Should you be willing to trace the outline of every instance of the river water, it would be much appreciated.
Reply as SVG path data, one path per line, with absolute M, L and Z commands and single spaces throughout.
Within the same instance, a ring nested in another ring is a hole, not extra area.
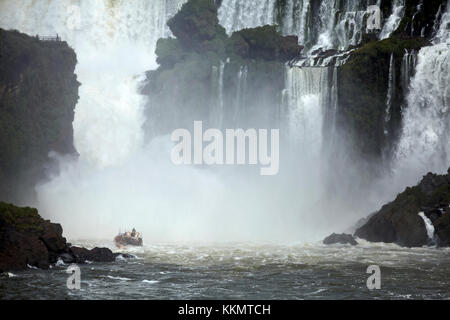
M 54 266 L 49 270 L 30 269 L 26 271 L 0 275 L 0 299 L 7 299 L 147 299 L 151 300 L 168 299 L 231 299 L 235 300 L 260 299 L 412 299 L 450 299 L 450 249 L 424 248 L 407 249 L 395 245 L 367 243 L 361 240 L 359 245 L 354 247 L 346 245 L 325 246 L 320 243 L 309 243 L 285 245 L 253 244 L 232 243 L 228 244 L 204 245 L 148 244 L 142 248 L 127 251 L 137 257 L 129 260 L 119 259 L 114 263 L 92 263 L 81 265 L 81 290 L 68 290 L 66 283 L 69 276 L 66 272 L 68 265 L 60 264 Z M 366 273 L 369 265 L 379 265 L 381 272 L 381 289 L 370 291 L 365 283 L 371 275 Z M 112 244 L 107 241 L 73 241 L 76 244 L 90 247 L 107 245 L 113 249 Z

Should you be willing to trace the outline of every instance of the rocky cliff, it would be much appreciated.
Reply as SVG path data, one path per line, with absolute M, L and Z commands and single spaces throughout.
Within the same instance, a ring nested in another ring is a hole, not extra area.
M 279 34 L 275 26 L 267 26 L 251 29 L 245 29 L 228 36 L 218 20 L 216 7 L 213 0 L 192 0 L 183 5 L 182 9 L 167 23 L 176 38 L 162 39 L 158 41 L 156 52 L 160 66 L 156 71 L 147 72 L 148 84 L 144 90 L 150 99 L 147 109 L 148 116 L 147 129 L 153 135 L 170 132 L 177 128 L 191 128 L 193 120 L 203 120 L 213 127 L 220 127 L 226 124 L 231 127 L 243 125 L 242 121 L 250 120 L 244 125 L 260 127 L 278 115 L 275 107 L 281 103 L 284 86 L 284 63 L 298 55 L 302 49 L 298 44 L 297 37 L 284 37 Z
M 376 213 L 361 227 L 355 232 L 355 236 L 369 241 L 376 242 L 395 243 L 404 246 L 411 247 L 415 247 L 433 244 L 441 246 L 450 246 L 450 168 L 447 175 L 427 174 L 417 186 L 408 188 L 402 193 L 398 195 L 394 201 L 384 206 Z M 427 227 L 425 219 L 432 224 Z M 434 229 L 434 233 L 430 236 L 431 229 Z
M 0 200 L 15 202 L 21 202 L 32 195 L 34 186 L 39 179 L 43 177 L 45 168 L 49 163 L 49 152 L 54 151 L 61 154 L 75 154 L 73 143 L 73 130 L 72 126 L 75 106 L 78 100 L 78 90 L 79 84 L 74 72 L 77 61 L 75 53 L 64 41 L 42 41 L 37 38 L 28 36 L 15 31 L 7 31 L 0 29 Z
M 114 262 L 119 254 L 114 253 L 110 250 L 106 248 L 96 248 L 89 250 L 84 248 L 74 247 L 67 243 L 63 235 L 63 230 L 62 226 L 43 219 L 36 209 L 27 207 L 21 208 L 5 203 L 0 202 L 0 273 L 9 271 L 22 270 L 32 267 L 47 269 L 52 264 L 56 263 L 59 259 L 66 263 L 84 263 L 88 260 L 92 262 Z M 124 254 L 123 258 L 131 258 L 132 256 Z

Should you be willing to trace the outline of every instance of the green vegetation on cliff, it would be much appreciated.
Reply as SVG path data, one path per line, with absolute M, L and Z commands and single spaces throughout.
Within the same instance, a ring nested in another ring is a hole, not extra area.
M 78 99 L 78 90 L 79 84 L 74 73 L 75 66 L 77 62 L 75 52 L 64 42 L 49 42 L 40 40 L 15 31 L 0 30 L 0 200 L 19 201 L 31 191 L 38 179 L 42 177 L 44 167 L 49 161 L 48 156 L 49 152 L 54 151 L 63 154 L 74 153 L 72 124 L 74 117 L 74 109 Z

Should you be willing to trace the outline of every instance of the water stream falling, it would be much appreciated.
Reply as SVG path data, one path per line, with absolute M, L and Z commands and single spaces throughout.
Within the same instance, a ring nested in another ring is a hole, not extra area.
M 404 111 L 403 129 L 398 147 L 395 166 L 397 175 L 404 175 L 409 182 L 416 181 L 419 177 L 427 172 L 446 172 L 450 163 L 450 89 L 448 85 L 450 81 L 450 31 L 448 27 L 450 20 L 450 3 L 448 3 L 436 36 L 433 42 L 433 46 L 425 47 L 418 53 L 416 70 L 410 84 L 410 88 L 407 98 L 407 107 Z M 410 62 L 405 62 L 405 67 L 409 69 Z M 414 55 L 408 58 L 414 60 Z
M 270 25 L 274 24 L 275 18 L 275 0 L 248 0 L 244 1 L 240 0 L 223 0 L 219 10 L 219 18 L 220 22 L 226 29 L 228 33 L 231 33 L 245 28 L 249 28 L 266 25 Z
M 142 111 L 143 99 L 138 93 L 139 75 L 156 66 L 154 52 L 157 39 L 168 33 L 166 22 L 169 15 L 174 13 L 181 2 L 177 0 L 170 1 L 160 0 L 151 1 L 141 0 L 131 2 L 127 1 L 51 1 L 1 0 L 0 5 L 0 26 L 7 29 L 13 28 L 31 35 L 52 36 L 58 35 L 76 50 L 78 61 L 76 72 L 78 79 L 82 84 L 80 88 L 80 99 L 76 108 L 74 125 L 75 145 L 82 159 L 101 167 L 113 165 L 123 162 L 142 145 L 143 136 L 141 130 L 143 119 Z
M 426 228 L 428 239 L 429 237 L 430 242 L 434 242 L 435 240 L 435 228 L 432 222 L 424 213 L 425 212 L 421 212 L 418 214 L 423 220 Z
M 392 52 L 390 59 L 389 71 L 388 86 L 388 90 L 386 102 L 386 106 L 385 123 L 386 125 L 391 119 L 391 115 L 393 100 L 395 93 L 396 85 L 395 62 L 394 55 Z M 385 134 L 389 134 L 388 133 L 385 128 Z
M 51 36 L 57 33 L 76 50 L 79 62 L 76 71 L 82 85 L 74 123 L 75 143 L 81 159 L 61 159 L 61 168 L 51 179 L 37 188 L 40 212 L 45 218 L 63 224 L 65 236 L 74 244 L 87 247 L 113 247 L 112 239 L 119 229 L 137 227 L 144 235 L 145 247 L 130 250 L 140 258 L 105 264 L 82 265 L 82 291 L 67 291 L 65 265 L 55 265 L 51 271 L 35 270 L 0 275 L 2 287 L 0 298 L 17 299 L 72 299 L 373 299 L 375 293 L 366 288 L 367 266 L 375 263 L 388 272 L 383 272 L 383 289 L 375 294 L 378 299 L 449 299 L 449 250 L 431 250 L 427 248 L 402 248 L 393 244 L 371 243 L 361 240 L 358 246 L 325 246 L 317 242 L 332 232 L 341 231 L 409 185 L 414 185 L 426 171 L 445 171 L 450 164 L 450 33 L 450 2 L 436 14 L 441 26 L 436 29 L 432 46 L 404 53 L 399 81 L 408 94 L 403 110 L 403 128 L 395 159 L 393 176 L 377 188 L 384 191 L 384 198 L 372 199 L 371 190 L 356 191 L 361 170 L 347 159 L 345 145 L 339 138 L 337 120 L 340 110 L 338 98 L 339 67 L 348 57 L 344 53 L 334 66 L 327 58 L 316 64 L 307 59 L 285 69 L 285 87 L 279 108 L 284 137 L 289 142 L 282 152 L 279 176 L 261 179 L 245 168 L 207 168 L 177 167 L 170 162 L 170 137 L 159 137 L 150 142 L 144 141 L 142 132 L 144 99 L 138 92 L 142 73 L 156 67 L 154 52 L 157 39 L 170 33 L 164 23 L 185 0 L 38 0 L 0 0 L 0 28 L 14 28 L 32 35 Z M 295 33 L 310 53 L 315 49 L 344 49 L 360 41 L 365 7 L 381 1 L 357 0 L 287 0 L 280 26 L 285 34 Z M 236 127 L 248 120 L 246 107 L 251 91 L 251 66 L 242 65 L 232 77 L 237 84 L 229 107 L 224 101 L 224 74 L 228 64 L 223 62 L 211 71 L 216 96 L 209 119 L 221 127 L 227 108 Z M 220 20 L 229 33 L 242 28 L 276 23 L 275 0 L 223 0 L 219 13 Z M 383 28 L 382 39 L 393 31 L 403 12 L 404 1 L 394 0 L 391 14 Z M 395 82 L 394 59 L 392 55 L 386 109 L 389 115 Z M 434 226 L 421 212 L 430 240 L 434 240 Z
M 403 18 L 405 11 L 405 0 L 394 0 L 392 3 L 392 13 L 388 18 L 385 23 L 379 37 L 381 39 L 385 39 L 389 37 L 393 31 L 395 31 L 398 27 L 402 18 Z
M 329 155 L 341 145 L 337 140 L 336 115 L 339 109 L 337 98 L 338 78 L 337 66 L 308 66 L 287 68 L 282 112 L 289 132 L 288 138 L 296 147 L 290 149 L 286 167 L 274 180 L 248 179 L 249 173 L 192 168 L 176 168 L 166 160 L 170 158 L 170 138 L 160 137 L 148 144 L 144 141 L 142 132 L 144 99 L 138 92 L 141 76 L 146 71 L 156 67 L 154 52 L 157 39 L 170 33 L 164 24 L 184 0 L 88 1 L 48 1 L 0 0 L 0 27 L 15 28 L 30 34 L 53 35 L 57 33 L 76 50 L 79 62 L 76 72 L 82 84 L 74 122 L 75 143 L 81 158 L 77 161 L 62 161 L 60 173 L 38 188 L 39 206 L 45 216 L 70 227 L 69 236 L 97 235 L 108 238 L 120 228 L 132 225 L 141 226 L 150 241 L 245 239 L 317 239 L 338 228 L 347 226 L 374 207 L 353 202 L 353 208 L 334 206 L 324 196 L 324 185 L 333 173 L 337 189 L 346 189 L 338 183 L 344 178 L 356 187 L 347 170 L 354 167 L 334 159 L 330 166 Z M 422 49 L 418 54 L 416 69 L 415 52 L 405 53 L 402 65 L 402 81 L 405 87 L 411 75 L 410 92 L 404 112 L 404 127 L 397 154 L 397 179 L 401 185 L 414 184 L 426 170 L 442 171 L 449 165 L 449 89 L 448 24 L 449 12 L 441 14 L 441 27 L 437 29 L 433 46 Z M 294 33 L 307 45 L 310 53 L 315 49 L 344 49 L 359 42 L 364 26 L 363 20 L 366 7 L 379 2 L 367 0 L 328 1 L 288 0 L 281 25 L 284 33 Z M 276 23 L 275 1 L 223 0 L 219 12 L 220 21 L 229 32 L 243 28 Z M 231 107 L 234 119 L 241 118 L 245 102 L 248 68 L 243 66 L 236 75 L 237 86 L 236 99 Z M 223 120 L 223 75 L 226 63 L 221 63 L 214 72 L 217 85 L 217 103 L 211 115 L 219 127 Z M 391 21 L 396 22 L 401 2 L 395 1 Z M 78 9 L 80 19 L 72 23 Z M 106 229 L 98 231 L 100 224 Z
M 407 93 L 408 95 L 410 82 L 414 74 L 417 62 L 417 54 L 415 50 L 407 51 L 406 49 L 402 60 L 401 71 L 401 75 L 402 87 L 406 95 Z

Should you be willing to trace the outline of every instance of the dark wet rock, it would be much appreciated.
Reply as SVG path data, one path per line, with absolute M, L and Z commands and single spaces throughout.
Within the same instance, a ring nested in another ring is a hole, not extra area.
M 399 194 L 394 201 L 384 206 L 361 227 L 355 232 L 355 236 L 374 242 L 396 243 L 402 246 L 411 247 L 417 247 L 427 245 L 435 241 L 440 246 L 450 246 L 450 175 L 439 175 L 428 173 L 417 186 L 411 188 L 407 188 L 403 193 Z M 427 234 L 425 222 L 418 214 L 422 211 L 426 217 L 430 219 L 435 228 L 435 239 L 430 240 Z
M 246 59 L 254 59 L 275 60 L 285 62 L 299 57 L 304 47 L 298 44 L 298 36 L 283 36 L 277 31 L 276 26 L 263 26 L 261 27 L 245 29 L 233 33 L 229 41 L 228 47 L 230 53 L 235 54 Z
M 60 258 L 64 263 L 68 264 L 75 263 L 76 261 L 76 257 L 75 259 L 74 255 L 68 253 L 64 253 L 59 256 L 59 260 Z
M 175 37 L 181 42 L 184 47 L 199 51 L 204 51 L 215 47 L 221 40 L 226 38 L 226 31 L 219 23 L 217 12 L 217 8 L 213 0 L 191 0 L 183 5 L 181 9 L 174 17 L 169 20 L 167 24 Z
M 8 271 L 21 270 L 25 269 L 29 266 L 31 266 L 45 269 L 49 267 L 48 251 L 43 242 L 33 235 L 27 235 L 19 232 L 12 228 L 9 228 L 3 233 L 0 246 L 0 271 Z
M 63 230 L 61 225 L 52 223 L 44 219 L 39 215 L 37 210 L 32 208 L 20 208 L 13 205 L 0 202 L 0 272 L 22 270 L 26 269 L 30 266 L 45 269 L 49 268 L 50 264 L 56 263 L 60 259 L 65 263 L 83 263 L 88 260 L 94 262 L 114 262 L 117 255 L 110 250 L 105 248 L 96 248 L 91 250 L 75 247 L 69 247 L 63 235 Z
M 46 232 L 50 227 L 38 214 L 36 209 L 28 208 L 20 208 L 4 203 L 0 203 L 0 271 L 27 269 L 27 265 L 42 268 L 48 268 L 49 264 L 49 251 L 42 239 Z
M 314 51 L 310 54 L 318 56 L 322 58 L 328 58 L 335 55 L 339 53 L 339 51 L 335 49 L 330 49 L 326 50 L 320 49 L 318 49 Z
M 86 263 L 87 261 L 94 262 L 115 262 L 116 256 L 110 249 L 106 248 L 95 248 L 90 250 L 85 248 L 81 248 L 75 246 L 70 248 L 76 259 L 77 263 Z
M 358 243 L 351 234 L 339 234 L 333 233 L 333 234 L 329 236 L 323 240 L 323 243 L 327 245 L 338 244 L 344 244 L 357 245 Z
M 0 30 L 0 201 L 13 202 L 33 198 L 35 194 L 34 185 L 46 176 L 46 169 L 53 160 L 49 157 L 49 153 L 54 151 L 61 155 L 77 155 L 73 142 L 73 130 L 74 110 L 78 100 L 78 91 L 79 85 L 74 70 L 77 63 L 77 58 L 75 52 L 65 41 L 42 41 L 37 38 L 16 31 Z

